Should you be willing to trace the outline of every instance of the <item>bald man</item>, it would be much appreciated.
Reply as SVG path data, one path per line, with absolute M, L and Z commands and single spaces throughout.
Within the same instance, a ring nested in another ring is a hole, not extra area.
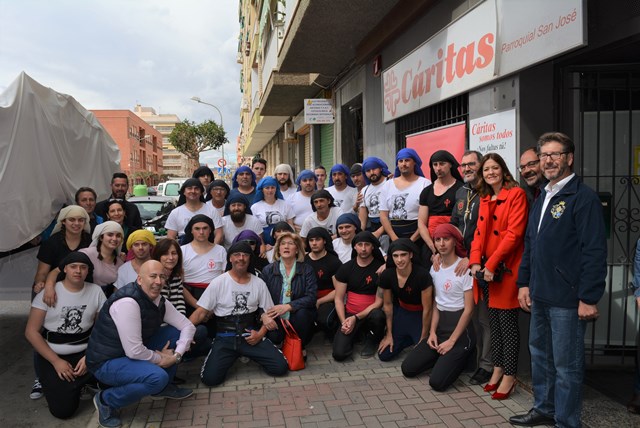
M 121 425 L 117 410 L 137 402 L 149 394 L 154 398 L 184 399 L 192 395 L 192 390 L 177 387 L 171 383 L 183 354 L 187 351 L 195 333 L 194 325 L 160 294 L 167 279 L 160 261 L 149 260 L 140 267 L 137 280 L 119 289 L 109 298 L 100 311 L 89 340 L 86 355 L 87 367 L 99 381 L 112 387 L 96 394 L 93 401 L 98 412 L 100 425 L 104 427 L 117 427 Z

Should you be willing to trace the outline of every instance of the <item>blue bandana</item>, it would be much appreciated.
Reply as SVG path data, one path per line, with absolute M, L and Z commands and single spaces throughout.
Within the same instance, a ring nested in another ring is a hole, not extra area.
M 386 163 L 379 158 L 375 157 L 368 157 L 363 161 L 362 166 L 363 173 L 366 184 L 370 184 L 370 180 L 367 178 L 366 171 L 371 169 L 380 168 L 381 170 L 381 175 L 385 177 L 389 176 L 390 172 Z
M 279 182 L 274 178 L 270 176 L 266 176 L 262 179 L 261 179 L 256 188 L 256 192 L 253 201 L 254 204 L 259 201 L 264 200 L 263 188 L 273 186 L 276 188 L 276 199 L 280 199 L 285 200 L 280 190 Z
M 342 164 L 336 164 L 331 168 L 329 178 L 329 186 L 334 186 L 334 185 L 332 177 L 333 173 L 337 172 L 341 172 L 345 174 L 346 178 L 346 182 L 349 187 L 355 187 L 355 186 L 352 181 L 350 175 L 350 170 L 346 165 Z
M 296 180 L 297 190 L 300 191 L 301 189 L 301 181 L 307 179 L 311 178 L 315 180 L 316 182 L 316 186 L 314 190 L 318 189 L 317 188 L 317 178 L 314 172 L 309 170 L 302 170 Z
M 409 158 L 415 160 L 414 173 L 424 178 L 424 175 L 421 169 L 422 161 L 417 153 L 414 149 L 408 148 L 404 148 L 399 151 L 396 156 L 396 167 L 394 175 L 395 177 L 399 177 L 401 175 L 398 167 L 397 166 L 399 160 L 403 159 L 407 159 Z
M 252 177 L 252 181 L 251 183 L 252 187 L 256 188 L 256 178 L 255 174 L 251 169 L 251 168 L 245 165 L 240 167 L 239 167 L 234 174 L 232 178 L 232 185 L 233 189 L 238 188 L 237 176 L 241 173 L 248 172 L 250 173 Z

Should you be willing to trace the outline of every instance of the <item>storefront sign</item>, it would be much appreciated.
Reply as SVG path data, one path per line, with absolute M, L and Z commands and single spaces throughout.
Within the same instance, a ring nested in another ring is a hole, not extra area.
M 335 122 L 335 118 L 332 103 L 330 99 L 304 99 L 304 124 L 331 124 Z
M 470 121 L 469 126 L 469 149 L 478 151 L 484 155 L 490 152 L 498 153 L 505 161 L 513 177 L 517 179 L 518 175 L 517 173 L 516 142 L 516 110 L 512 109 L 475 119 Z
M 584 44 L 584 33 L 582 0 L 538 0 L 534 2 L 504 0 L 487 0 L 441 31 L 398 62 L 383 72 L 383 115 L 386 122 L 444 100 L 571 49 Z

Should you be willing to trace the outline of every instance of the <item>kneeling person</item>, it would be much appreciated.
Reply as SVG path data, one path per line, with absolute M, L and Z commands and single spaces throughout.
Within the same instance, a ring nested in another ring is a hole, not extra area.
M 116 291 L 102 307 L 88 343 L 86 361 L 89 369 L 99 381 L 113 386 L 95 395 L 94 404 L 99 414 L 100 425 L 104 427 L 117 427 L 122 424 L 117 414 L 118 410 L 136 402 L 149 395 L 159 398 L 183 399 L 193 394 L 190 389 L 178 388 L 171 383 L 183 354 L 187 351 L 195 333 L 195 327 L 160 294 L 167 280 L 161 262 L 150 260 L 141 266 L 137 280 Z
M 270 376 L 281 376 L 287 373 L 288 367 L 286 359 L 270 340 L 265 338 L 267 331 L 276 328 L 276 322 L 265 313 L 274 306 L 265 282 L 256 276 L 249 273 L 252 269 L 253 253 L 248 244 L 239 242 L 232 245 L 229 249 L 227 257 L 232 266 L 230 270 L 214 279 L 198 301 L 198 307 L 189 319 L 195 324 L 201 323 L 212 313 L 216 320 L 217 333 L 208 356 L 205 360 L 201 372 L 201 380 L 205 385 L 216 386 L 223 382 L 229 369 L 238 357 L 245 356 L 260 364 Z

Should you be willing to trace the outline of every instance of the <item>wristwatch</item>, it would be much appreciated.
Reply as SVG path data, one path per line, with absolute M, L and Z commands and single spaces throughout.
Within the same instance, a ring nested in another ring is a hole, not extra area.
M 181 363 L 182 359 L 182 355 L 180 353 L 174 352 L 174 355 L 176 359 L 176 364 L 177 364 Z

